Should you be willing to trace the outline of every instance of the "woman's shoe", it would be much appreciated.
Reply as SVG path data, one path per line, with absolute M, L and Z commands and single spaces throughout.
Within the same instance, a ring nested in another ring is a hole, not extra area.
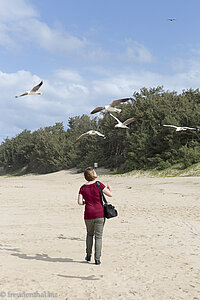
M 86 261 L 91 261 L 91 255 L 89 255 L 87 254 L 85 258 Z
M 100 265 L 101 263 L 99 259 L 95 259 L 95 263 L 96 265 Z

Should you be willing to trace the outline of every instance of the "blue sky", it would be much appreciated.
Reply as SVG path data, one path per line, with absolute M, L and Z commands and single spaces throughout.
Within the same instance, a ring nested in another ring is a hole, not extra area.
M 1 112 L 0 127 L 0 142 L 7 137 L 12 138 L 25 129 L 33 131 L 41 127 L 53 125 L 57 122 L 63 122 L 66 128 L 69 117 L 84 114 L 89 114 L 94 107 L 107 104 L 115 99 L 132 96 L 134 91 L 139 91 L 143 86 L 148 88 L 163 85 L 165 90 L 180 92 L 184 89 L 193 88 L 199 88 L 200 80 L 200 40 L 199 36 L 200 20 L 199 16 L 200 6 L 199 0 L 170 0 L 166 1 L 154 0 L 100 0 L 0 0 L 0 108 Z M 15 99 L 15 95 L 20 94 L 36 85 L 41 80 L 45 81 L 41 89 L 42 96 L 27 96 Z M 167 18 L 176 18 L 175 22 L 170 22 Z

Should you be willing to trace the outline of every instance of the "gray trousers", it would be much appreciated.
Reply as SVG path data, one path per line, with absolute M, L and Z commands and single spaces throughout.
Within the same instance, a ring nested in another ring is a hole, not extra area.
M 93 240 L 93 236 L 95 236 L 95 249 L 94 258 L 96 259 L 100 259 L 102 246 L 102 241 L 103 229 L 105 221 L 105 219 L 103 218 L 98 218 L 94 219 L 86 219 L 85 222 L 87 231 L 86 244 L 86 251 L 87 255 L 91 255 L 92 253 Z

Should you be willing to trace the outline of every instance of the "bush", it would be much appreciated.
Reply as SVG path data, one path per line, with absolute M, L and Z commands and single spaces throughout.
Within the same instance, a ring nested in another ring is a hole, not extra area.
M 169 161 L 161 161 L 158 165 L 157 169 L 160 170 L 164 170 L 170 167 L 171 165 Z
M 190 148 L 186 145 L 182 147 L 181 146 L 180 151 L 181 161 L 183 165 L 183 168 L 186 168 L 192 165 L 193 164 L 200 162 L 200 146 L 195 146 L 194 148 Z

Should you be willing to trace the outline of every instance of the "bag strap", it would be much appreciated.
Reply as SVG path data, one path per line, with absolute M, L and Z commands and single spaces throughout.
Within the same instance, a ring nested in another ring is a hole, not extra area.
M 108 203 L 106 199 L 100 186 L 100 182 L 98 181 L 96 181 L 96 184 L 99 190 L 101 196 L 105 204 L 107 204 Z

